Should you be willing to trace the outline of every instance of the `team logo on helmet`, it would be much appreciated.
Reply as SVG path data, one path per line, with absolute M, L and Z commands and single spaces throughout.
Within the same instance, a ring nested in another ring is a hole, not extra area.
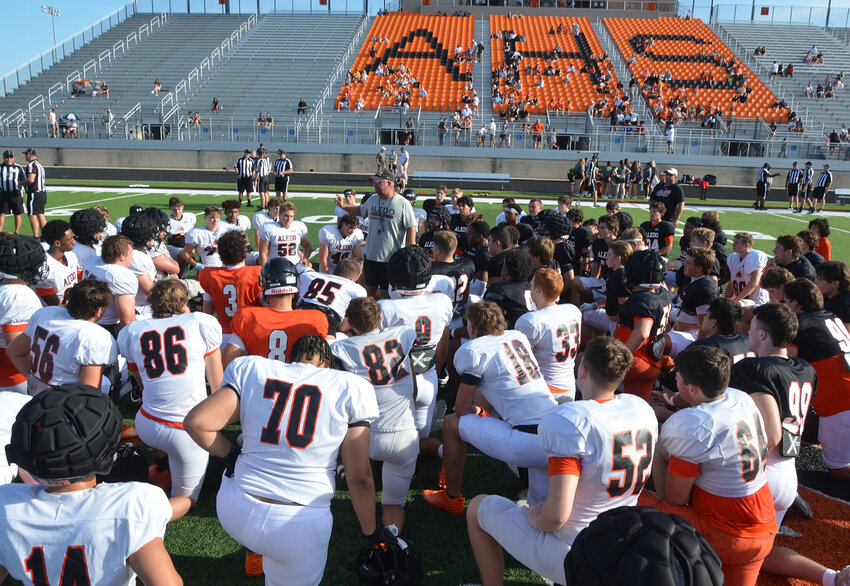
M 260 282 L 264 295 L 298 294 L 299 273 L 297 267 L 290 261 L 284 258 L 279 257 L 268 260 L 263 266 L 260 276 Z

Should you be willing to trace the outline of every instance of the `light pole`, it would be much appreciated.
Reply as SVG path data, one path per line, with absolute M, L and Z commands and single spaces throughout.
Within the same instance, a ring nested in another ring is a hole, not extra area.
M 53 51 L 54 65 L 57 59 L 56 50 L 56 42 L 55 21 L 55 17 L 61 16 L 61 11 L 57 8 L 50 6 L 46 5 L 42 5 L 41 8 L 43 13 L 47 14 L 51 16 L 53 31 L 53 41 L 54 39 Z

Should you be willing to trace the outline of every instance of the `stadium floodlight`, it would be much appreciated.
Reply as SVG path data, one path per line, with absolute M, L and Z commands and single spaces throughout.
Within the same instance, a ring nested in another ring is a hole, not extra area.
M 51 16 L 53 32 L 53 53 L 54 65 L 56 62 L 56 41 L 55 18 L 62 15 L 60 9 L 50 6 L 46 5 L 42 5 L 41 8 L 43 13 L 47 14 Z

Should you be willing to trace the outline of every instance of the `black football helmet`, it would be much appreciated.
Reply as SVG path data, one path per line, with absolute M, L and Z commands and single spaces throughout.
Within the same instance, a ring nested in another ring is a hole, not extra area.
M 143 213 L 126 217 L 122 223 L 121 234 L 130 239 L 136 249 L 149 251 L 156 247 L 156 240 L 159 230 L 156 220 Z
M 664 283 L 667 267 L 666 261 L 656 252 L 648 249 L 636 251 L 628 260 L 625 266 L 625 274 L 628 285 L 632 287 L 639 286 L 659 285 Z
M 129 208 L 129 216 L 137 215 L 142 213 L 145 209 L 139 204 L 132 204 Z
M 157 244 L 161 243 L 168 233 L 169 227 L 169 216 L 162 210 L 156 207 L 149 207 L 144 210 L 143 214 L 153 219 L 157 225 L 157 233 L 155 236 L 155 240 Z
M 146 482 L 148 478 L 148 463 L 147 459 L 142 452 L 131 443 L 126 443 L 119 446 L 117 451 L 113 458 L 113 464 L 111 469 L 108 474 L 98 476 L 98 482 L 108 482 L 112 483 L 123 482 Z
M 34 237 L 17 234 L 11 234 L 0 239 L 0 272 L 13 277 L 19 278 L 32 285 L 47 278 L 49 271 L 46 261 L 46 254 L 40 242 Z
M 414 245 L 410 245 L 396 251 L 390 258 L 388 262 L 389 276 L 389 282 L 393 289 L 402 295 L 413 295 L 420 294 L 426 290 L 432 275 L 432 262 L 421 247 Z
M 565 217 L 555 210 L 549 209 L 544 209 L 539 212 L 537 216 L 537 231 L 539 235 L 548 237 L 553 240 L 564 238 L 570 234 L 571 230 L 571 226 Z
M 263 266 L 260 275 L 260 282 L 264 295 L 271 295 L 298 294 L 299 274 L 297 267 L 290 261 L 284 258 L 277 257 L 268 260 Z
M 91 208 L 87 208 L 76 211 L 71 217 L 69 222 L 74 233 L 76 240 L 82 244 L 91 246 L 98 243 L 103 236 L 107 223 L 104 217 L 98 212 Z M 99 233 L 100 237 L 96 237 Z
M 121 415 L 113 401 L 98 389 L 77 383 L 70 383 L 48 389 L 38 394 L 20 410 L 12 427 L 11 442 L 5 447 L 7 459 L 33 475 L 43 484 L 55 486 L 76 482 L 95 474 L 109 474 L 118 447 L 122 423 Z
M 417 196 L 415 190 L 411 188 L 405 188 L 402 192 L 402 196 L 414 205 Z
M 422 582 L 424 575 L 424 569 L 419 552 L 408 540 L 397 538 L 381 540 L 363 547 L 359 553 L 351 569 L 357 574 L 359 586 L 419 586 Z
M 428 228 L 433 231 L 444 230 L 448 228 L 451 220 L 451 213 L 443 206 L 435 206 L 428 214 L 427 218 Z

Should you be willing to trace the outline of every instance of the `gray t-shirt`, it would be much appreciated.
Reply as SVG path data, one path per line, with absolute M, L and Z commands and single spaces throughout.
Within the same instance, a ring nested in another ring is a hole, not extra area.
M 396 193 L 391 200 L 383 200 L 376 194 L 360 207 L 369 220 L 369 236 L 366 240 L 365 259 L 380 262 L 387 262 L 392 254 L 405 245 L 405 234 L 406 230 L 417 225 L 413 207 L 405 198 Z

